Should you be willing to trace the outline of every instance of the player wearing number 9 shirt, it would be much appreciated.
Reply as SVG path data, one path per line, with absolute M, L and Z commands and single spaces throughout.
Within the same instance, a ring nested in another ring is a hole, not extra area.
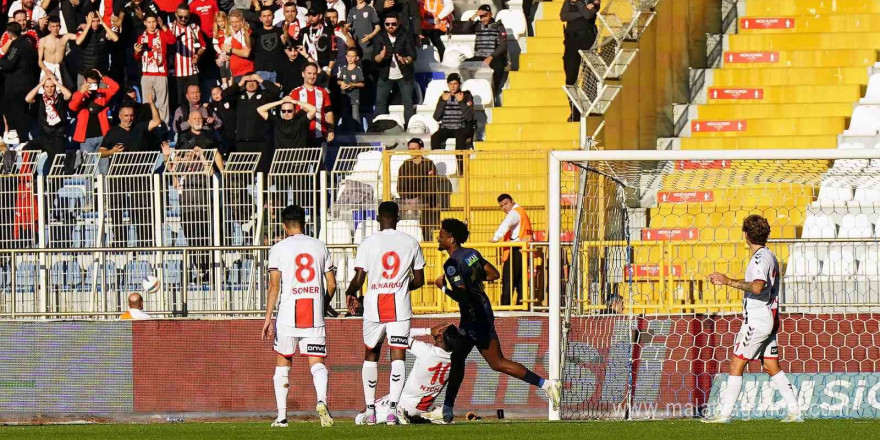
M 359 302 L 357 296 L 367 278 L 369 282 L 364 296 L 363 329 L 365 351 L 362 378 L 366 406 L 365 423 L 376 424 L 375 391 L 378 378 L 378 361 L 386 334 L 391 349 L 390 408 L 385 422 L 390 425 L 407 423 L 405 415 L 397 407 L 403 388 L 405 377 L 405 351 L 409 345 L 410 321 L 412 314 L 410 292 L 423 286 L 425 261 L 418 241 L 407 234 L 396 230 L 399 217 L 399 206 L 393 202 L 383 202 L 378 209 L 378 219 L 380 230 L 364 240 L 359 246 L 355 260 L 355 275 L 346 292 L 349 312 L 353 313 Z
M 274 350 L 277 354 L 276 370 L 273 379 L 278 410 L 278 416 L 272 427 L 287 427 L 286 410 L 291 359 L 298 347 L 300 355 L 307 356 L 317 396 L 316 408 L 323 426 L 333 426 L 333 421 L 326 404 L 329 372 L 322 362 L 327 355 L 324 316 L 324 307 L 326 300 L 334 295 L 336 289 L 335 270 L 326 244 L 304 234 L 305 214 L 304 208 L 295 205 L 286 207 L 282 212 L 281 217 L 288 236 L 270 249 L 268 269 L 270 279 L 266 315 L 261 338 L 274 337 Z M 276 302 L 281 292 L 276 323 L 272 327 L 272 317 Z

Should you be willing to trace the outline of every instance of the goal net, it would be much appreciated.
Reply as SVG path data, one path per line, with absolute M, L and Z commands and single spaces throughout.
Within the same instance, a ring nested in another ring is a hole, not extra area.
M 660 151 L 570 151 L 550 154 L 550 278 L 563 280 L 550 288 L 550 324 L 550 370 L 563 381 L 563 406 L 550 418 L 575 419 L 611 418 L 626 419 L 696 417 L 713 412 L 725 383 L 735 337 L 741 325 L 742 291 L 709 283 L 707 275 L 717 271 L 742 280 L 750 254 L 742 233 L 743 218 L 758 213 L 772 225 L 768 247 L 779 259 L 781 273 L 779 346 L 781 367 L 787 372 L 806 417 L 880 417 L 880 350 L 877 343 L 880 315 L 880 149 L 840 150 Z M 781 417 L 786 405 L 757 361 L 749 363 L 734 416 L 742 418 Z

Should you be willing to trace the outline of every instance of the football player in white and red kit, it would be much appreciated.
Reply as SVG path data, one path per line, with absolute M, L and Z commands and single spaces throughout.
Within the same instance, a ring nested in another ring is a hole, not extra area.
M 432 416 L 430 409 L 436 398 L 445 387 L 451 364 L 450 354 L 454 349 L 459 338 L 458 330 L 455 325 L 448 325 L 444 324 L 429 328 L 410 329 L 409 350 L 415 357 L 415 361 L 407 378 L 397 407 L 402 411 L 412 420 L 422 419 L 436 423 L 443 423 L 442 413 Z M 390 402 L 389 395 L 376 400 L 376 414 L 379 419 L 386 418 L 390 410 Z M 366 423 L 366 411 L 356 415 L 355 423 L 361 425 Z M 434 341 L 434 345 L 413 339 L 417 337 L 430 335 Z
M 368 283 L 363 302 L 363 331 L 365 351 L 362 379 L 366 404 L 365 421 L 371 425 L 376 423 L 375 390 L 378 377 L 378 362 L 383 341 L 387 335 L 392 357 L 390 379 L 389 410 L 385 422 L 390 425 L 407 422 L 405 415 L 397 407 L 403 388 L 406 375 L 405 360 L 405 350 L 409 347 L 410 323 L 412 312 L 410 292 L 423 286 L 425 261 L 418 241 L 409 235 L 396 230 L 399 217 L 399 207 L 395 202 L 386 201 L 379 205 L 378 212 L 379 231 L 367 238 L 359 245 L 355 261 L 355 275 L 346 292 L 349 311 L 352 315 L 359 304 L 358 295 L 367 279 Z
M 749 361 L 761 360 L 764 371 L 769 374 L 772 382 L 779 391 L 788 406 L 788 413 L 782 422 L 802 422 L 803 418 L 792 385 L 780 367 L 778 360 L 777 332 L 779 328 L 778 295 L 780 290 L 779 265 L 777 257 L 765 246 L 771 230 L 767 219 L 757 215 L 750 215 L 744 220 L 742 230 L 752 255 L 746 269 L 744 280 L 730 279 L 726 274 L 712 273 L 709 277 L 710 282 L 715 285 L 730 286 L 743 292 L 744 321 L 736 337 L 730 364 L 727 385 L 720 397 L 720 411 L 712 416 L 701 420 L 706 423 L 728 423 L 742 387 L 742 375 Z
M 268 268 L 270 277 L 266 315 L 261 338 L 274 337 L 274 350 L 277 354 L 275 374 L 273 379 L 278 411 L 278 416 L 272 427 L 287 427 L 286 410 L 291 360 L 298 347 L 300 355 L 307 356 L 317 396 L 316 408 L 323 426 L 333 426 L 333 420 L 327 406 L 328 371 L 323 362 L 327 354 L 324 315 L 324 306 L 328 297 L 332 297 L 336 291 L 335 269 L 325 243 L 304 234 L 305 220 L 305 209 L 295 205 L 284 208 L 281 215 L 288 237 L 274 245 L 270 251 Z M 276 302 L 281 292 L 277 318 L 273 328 L 272 317 Z

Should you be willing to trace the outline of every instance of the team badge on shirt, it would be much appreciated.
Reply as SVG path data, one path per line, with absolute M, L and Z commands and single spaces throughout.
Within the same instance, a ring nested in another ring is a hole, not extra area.
M 456 270 L 454 266 L 448 266 L 446 269 L 446 274 L 450 276 L 454 275 L 456 272 Z

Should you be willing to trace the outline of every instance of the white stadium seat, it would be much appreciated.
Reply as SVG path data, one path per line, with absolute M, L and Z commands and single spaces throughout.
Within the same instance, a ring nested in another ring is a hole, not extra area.
M 433 161 L 437 169 L 438 174 L 444 176 L 457 176 L 457 161 L 455 155 L 447 154 L 435 154 L 425 156 L 432 161 Z
M 411 236 L 418 241 L 423 241 L 423 235 L 422 230 L 417 220 L 401 220 L 398 224 L 398 230 L 407 234 Z
M 352 232 L 348 222 L 337 220 L 328 221 L 327 230 L 327 244 L 352 244 Z
M 465 81 L 461 88 L 471 92 L 474 97 L 474 102 L 475 106 L 491 107 L 493 103 L 493 92 L 491 83 L 485 79 L 472 78 Z
M 375 232 L 377 232 L 380 230 L 379 223 L 375 220 L 367 220 L 360 222 L 355 230 L 353 244 L 360 244 L 363 240 L 371 235 Z
M 863 104 L 880 104 L 880 73 L 873 73 L 869 79 L 866 92 L 864 98 L 861 98 L 860 103 Z
M 821 269 L 821 263 L 815 254 L 795 254 L 793 253 L 789 260 L 786 272 L 786 276 L 815 276 L 819 274 Z
M 802 234 L 802 238 L 836 238 L 836 226 L 832 219 L 826 215 L 822 214 L 816 214 L 808 216 L 805 221 Z
M 869 220 L 868 216 L 864 214 L 846 214 L 841 219 L 840 229 L 838 235 L 839 238 L 869 238 L 873 236 L 874 230 L 874 226 Z
M 463 12 L 462 13 L 459 19 L 461 21 L 467 21 L 471 19 L 472 17 L 476 15 L 477 11 L 476 9 L 472 10 L 467 10 Z
M 517 38 L 526 34 L 527 28 L 526 18 L 521 10 L 504 9 L 498 12 L 496 16 L 496 21 L 502 22 L 511 35 L 508 37 L 513 38 Z
M 847 181 L 843 179 L 836 179 L 832 176 L 823 179 L 819 189 L 818 200 L 823 201 L 849 201 L 853 199 L 853 187 L 849 185 Z
M 833 166 L 828 170 L 829 174 L 846 175 L 850 175 L 868 166 L 870 161 L 866 159 L 838 159 L 840 160 L 835 160 Z M 838 149 L 846 150 L 861 149 L 865 149 L 866 147 L 863 143 L 857 142 L 844 142 L 838 145 Z
M 423 113 L 432 116 L 437 103 L 442 93 L 448 90 L 447 84 L 445 79 L 436 79 L 429 82 L 426 88 L 424 95 L 423 103 L 417 106 L 416 109 L 417 113 Z
M 845 276 L 854 275 L 856 271 L 856 262 L 853 248 L 847 248 L 835 247 L 830 249 L 827 257 L 822 266 L 822 274 L 829 276 Z
M 433 119 L 432 115 L 421 113 L 417 113 L 411 117 L 407 128 L 407 132 L 413 134 L 425 134 L 423 133 L 431 134 L 435 133 L 439 128 L 439 123 Z
M 854 109 L 850 124 L 849 129 L 844 131 L 844 136 L 876 136 L 880 128 L 880 106 L 872 105 L 859 105 Z

